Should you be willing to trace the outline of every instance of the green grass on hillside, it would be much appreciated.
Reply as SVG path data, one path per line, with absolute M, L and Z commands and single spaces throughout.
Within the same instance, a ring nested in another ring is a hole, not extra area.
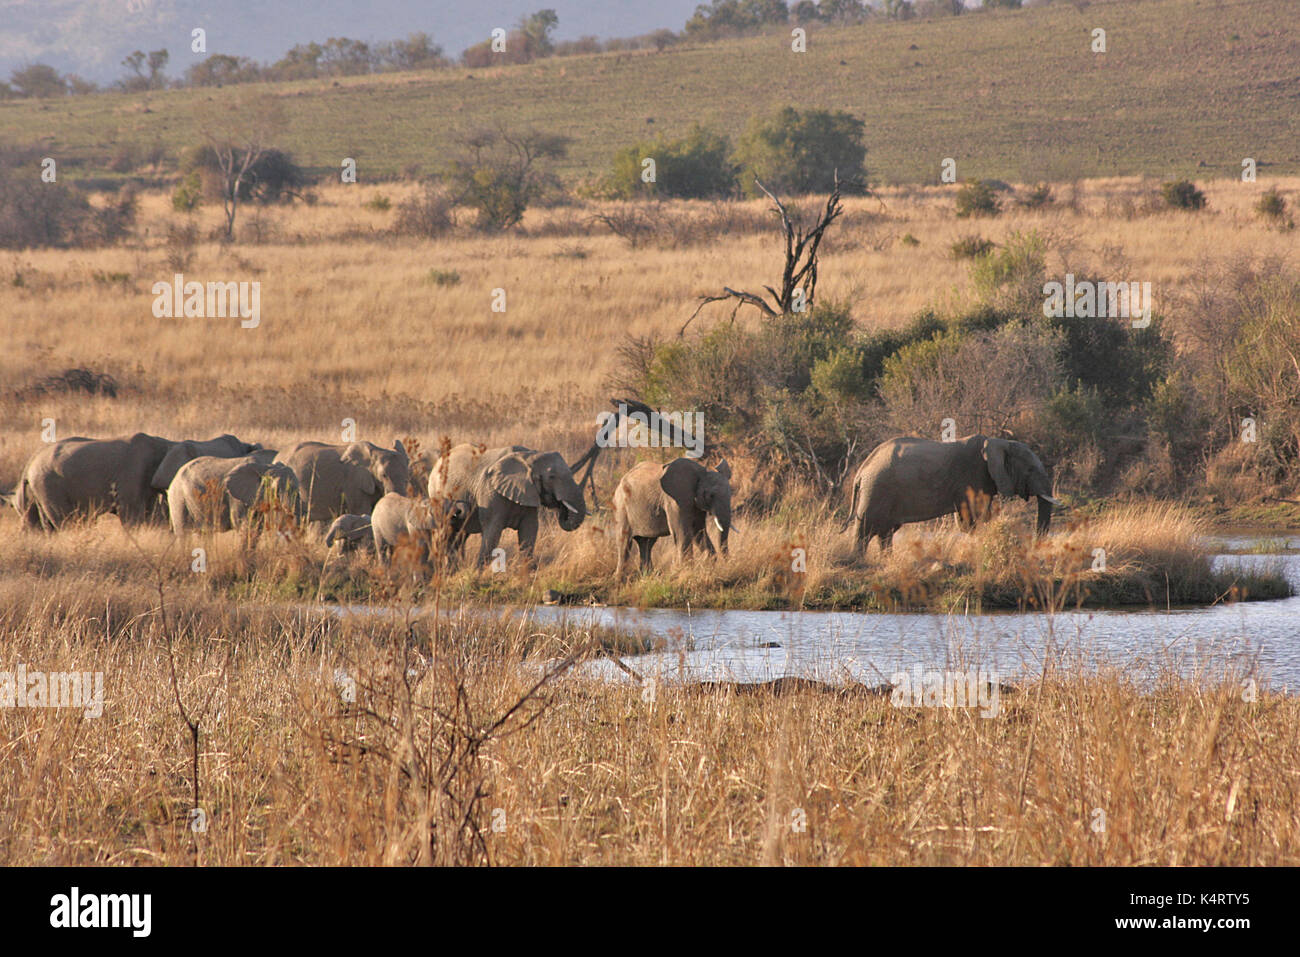
M 398 176 L 414 165 L 429 173 L 443 164 L 456 132 L 487 124 L 530 125 L 573 137 L 573 148 L 559 171 L 570 183 L 605 169 L 615 150 L 656 132 L 681 133 L 698 119 L 736 138 L 751 115 L 786 105 L 850 110 L 867 121 L 868 167 L 875 182 L 936 182 L 943 157 L 956 158 L 959 177 L 993 177 L 1024 182 L 1113 175 L 1236 176 L 1247 155 L 1259 161 L 1261 175 L 1300 173 L 1300 148 L 1294 125 L 1300 88 L 1300 36 L 1294 0 L 1123 0 L 1114 4 L 1060 5 L 903 23 L 878 21 L 854 28 L 810 27 L 807 53 L 791 53 L 788 32 L 675 49 L 552 59 L 529 65 L 128 95 L 115 94 L 0 103 L 0 141 L 43 142 L 75 179 L 103 175 L 109 158 L 124 144 L 163 144 L 171 156 L 200 139 L 200 128 L 241 96 L 260 90 L 284 98 L 289 125 L 279 142 L 316 174 L 336 173 L 344 156 L 357 158 L 362 179 Z M 1107 30 L 1108 53 L 1092 54 L 1090 33 L 1097 26 Z M 190 65 L 182 53 L 176 69 Z

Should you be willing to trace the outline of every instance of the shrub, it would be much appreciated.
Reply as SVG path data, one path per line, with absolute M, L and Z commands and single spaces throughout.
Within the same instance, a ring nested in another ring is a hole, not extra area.
M 387 212 L 391 207 L 391 200 L 386 196 L 382 194 L 376 194 L 367 201 L 363 206 L 367 209 L 376 212 Z
M 125 235 L 134 221 L 136 210 L 136 196 L 132 187 L 125 187 L 113 198 L 97 209 L 88 199 L 65 184 L 43 182 L 35 170 L 7 169 L 0 165 L 0 248 L 16 249 L 46 247 L 66 248 L 114 243 Z
M 1275 186 L 1261 196 L 1254 207 L 1258 215 L 1265 219 L 1278 222 L 1285 217 L 1287 206 L 1286 201 Z
M 611 171 L 606 181 L 606 194 L 618 198 L 629 199 L 640 196 L 655 195 L 678 198 L 702 198 L 732 195 L 736 189 L 738 167 L 728 159 L 731 148 L 728 139 L 696 124 L 687 136 L 672 141 L 662 134 L 654 139 L 636 144 L 616 154 Z M 643 161 L 651 157 L 655 163 L 655 183 L 643 183 Z
M 1039 183 L 1024 196 L 1016 200 L 1018 206 L 1027 209 L 1041 209 L 1054 204 L 1054 195 L 1049 185 L 1045 183 Z
M 964 259 L 974 259 L 988 254 L 996 247 L 995 243 L 983 237 L 977 236 L 969 236 L 955 241 L 950 247 L 952 258 L 957 260 Z
M 545 166 L 546 161 L 566 156 L 568 137 L 531 130 L 513 132 L 502 129 L 489 129 L 471 134 L 462 141 L 462 153 L 448 167 L 448 177 L 454 188 L 456 200 L 477 210 L 477 226 L 481 229 L 495 231 L 511 228 L 520 222 L 528 206 L 551 192 L 560 191 L 558 180 Z
M 203 201 L 203 186 L 201 174 L 198 170 L 192 170 L 182 177 L 171 197 L 173 209 L 179 212 L 192 213 L 201 206 Z
M 798 195 L 831 190 L 837 171 L 840 182 L 848 184 L 865 181 L 863 133 L 865 126 L 863 121 L 844 111 L 803 110 L 787 107 L 773 115 L 752 118 L 738 146 L 734 159 L 742 167 L 741 188 L 750 196 L 760 195 L 755 179 L 774 192 Z
M 294 162 L 290 154 L 278 149 L 267 149 L 255 160 L 241 183 L 238 198 L 240 202 L 256 201 L 262 203 L 269 203 L 297 197 L 298 193 L 307 183 L 306 172 Z M 183 178 L 196 174 L 201 178 L 206 199 L 216 200 L 222 199 L 222 187 L 221 171 L 216 152 L 211 146 L 203 145 L 186 150 L 181 157 L 180 170 Z M 246 155 L 237 152 L 236 163 L 240 163 L 238 156 Z
M 430 269 L 428 276 L 429 281 L 439 286 L 450 286 L 458 284 L 461 278 L 459 272 L 452 270 L 446 270 Z
M 963 184 L 957 192 L 955 204 L 957 218 L 966 218 L 974 216 L 997 216 L 1001 210 L 1000 203 L 992 183 L 987 180 L 980 181 L 970 180 Z
M 1206 205 L 1206 196 L 1189 180 L 1179 180 L 1163 183 L 1160 188 L 1162 198 L 1167 207 L 1193 211 L 1202 210 Z
M 445 189 L 434 183 L 427 183 L 420 192 L 399 204 L 392 227 L 394 233 L 422 238 L 433 238 L 443 235 L 454 226 L 453 204 Z

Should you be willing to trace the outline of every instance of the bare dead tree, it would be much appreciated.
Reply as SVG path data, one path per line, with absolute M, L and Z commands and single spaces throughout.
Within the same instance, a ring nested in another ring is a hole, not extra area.
M 258 163 L 271 147 L 271 138 L 285 126 L 283 109 L 278 102 L 268 99 L 261 99 L 250 102 L 236 102 L 231 108 L 237 115 L 233 122 L 225 123 L 214 123 L 204 131 L 204 137 L 214 156 L 219 178 L 226 224 L 225 235 L 228 240 L 233 238 L 234 225 L 241 196 L 253 176 Z
M 735 300 L 737 304 L 732 319 L 740 307 L 747 304 L 758 308 L 765 316 L 772 317 L 803 311 L 812 307 L 815 295 L 819 247 L 826 230 L 842 214 L 841 191 L 843 185 L 836 172 L 832 191 L 821 214 L 807 229 L 793 220 L 785 204 L 756 179 L 755 184 L 772 202 L 772 210 L 781 220 L 784 242 L 784 264 L 779 292 L 770 285 L 763 286 L 771 299 L 770 305 L 761 295 L 724 286 L 722 294 L 700 297 L 700 304 L 678 333 L 679 338 L 704 306 L 713 302 Z

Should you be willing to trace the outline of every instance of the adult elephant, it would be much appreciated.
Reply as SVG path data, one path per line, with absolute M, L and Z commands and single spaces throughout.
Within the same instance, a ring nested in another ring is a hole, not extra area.
M 315 522 L 329 522 L 342 514 L 370 514 L 380 499 L 387 493 L 407 494 L 410 472 L 408 453 L 399 439 L 393 449 L 386 449 L 368 442 L 354 442 L 342 446 L 310 441 L 297 443 L 280 451 L 275 460 L 290 467 L 298 479 L 299 491 L 304 500 L 307 520 Z
M 693 546 L 698 545 L 710 554 L 715 552 L 707 528 L 710 517 L 719 534 L 719 548 L 725 555 L 731 523 L 731 470 L 725 459 L 713 471 L 692 458 L 682 457 L 665 465 L 649 462 L 639 463 L 623 477 L 614 494 L 615 520 L 618 554 L 616 574 L 621 576 L 634 539 L 639 547 L 641 571 L 651 570 L 651 555 L 655 541 L 670 534 L 683 560 L 690 556 Z
M 182 466 L 168 487 L 167 495 L 171 528 L 177 535 L 190 526 L 225 531 L 241 525 L 266 492 L 273 492 L 278 501 L 289 506 L 296 518 L 300 516 L 297 478 L 288 466 L 275 462 L 276 450 L 261 450 L 239 458 L 198 457 Z
M 447 552 L 449 544 L 461 530 L 469 513 L 469 506 L 463 501 L 447 499 L 423 499 L 388 493 L 377 503 L 371 517 L 371 532 L 376 553 L 381 560 L 390 561 L 394 547 L 407 542 L 417 547 L 422 554 L 422 558 L 433 559 L 440 551 Z
M 987 515 L 993 496 L 1038 498 L 1037 532 L 1048 532 L 1053 506 L 1059 504 L 1051 494 L 1051 482 L 1041 461 L 1029 447 L 1021 442 L 975 434 L 948 443 L 907 436 L 891 439 L 876 447 L 858 469 L 853 484 L 851 522 L 856 522 L 856 542 L 864 555 L 872 537 L 878 537 L 883 551 L 889 550 L 894 532 L 903 524 L 930 520 L 955 512 L 966 529 Z
M 515 529 L 521 553 L 531 561 L 539 525 L 539 509 L 545 507 L 555 511 L 562 529 L 573 532 L 582 524 L 586 513 L 583 495 L 563 457 L 556 451 L 540 452 L 521 446 L 504 447 L 486 450 L 470 444 L 462 444 L 454 447 L 432 466 L 428 487 L 430 500 L 447 499 L 464 502 L 469 508 L 460 539 L 472 534 L 482 534 L 477 564 L 485 565 L 497 547 L 502 532 L 507 528 Z
M 261 448 L 228 434 L 204 441 L 175 441 L 141 432 L 128 437 L 100 440 L 81 437 L 68 438 L 44 447 L 29 460 L 11 499 L 26 526 L 54 530 L 75 516 L 91 516 L 103 512 L 114 512 L 126 526 L 153 520 L 161 520 L 160 499 L 178 470 L 189 460 L 202 456 L 233 457 L 246 455 Z

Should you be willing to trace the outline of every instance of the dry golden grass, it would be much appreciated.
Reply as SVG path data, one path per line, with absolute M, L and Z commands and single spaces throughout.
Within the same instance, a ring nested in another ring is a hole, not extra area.
M 419 241 L 383 235 L 395 214 L 364 207 L 377 192 L 398 200 L 409 187 L 324 187 L 319 205 L 246 211 L 239 243 L 199 242 L 184 274 L 194 279 L 262 282 L 262 324 L 252 331 L 221 319 L 154 319 L 151 285 L 172 276 L 166 234 L 180 220 L 160 193 L 143 197 L 138 243 L 95 251 L 31 251 L 0 257 L 7 348 L 0 357 L 0 376 L 9 386 L 0 401 L 0 487 L 9 486 L 38 443 L 42 418 L 54 418 L 59 435 L 99 436 L 144 430 L 173 436 L 232 432 L 270 446 L 310 437 L 337 441 L 344 418 L 356 419 L 361 437 L 388 444 L 397 435 L 415 434 L 431 449 L 440 438 L 559 447 L 572 456 L 589 445 L 596 413 L 607 407 L 606 379 L 617 367 L 615 348 L 626 334 L 674 333 L 694 310 L 697 296 L 730 286 L 756 289 L 779 271 L 779 248 L 771 233 L 702 234 L 694 245 L 632 249 L 592 221 L 593 207 L 578 206 L 533 210 L 519 235 L 488 237 L 462 231 L 440 240 Z M 895 326 L 923 307 L 970 294 L 967 266 L 950 258 L 951 242 L 976 233 L 1001 242 L 1011 233 L 1035 228 L 1050 239 L 1049 271 L 1093 265 L 1152 282 L 1158 305 L 1177 331 L 1182 318 L 1169 298 L 1211 264 L 1241 256 L 1293 256 L 1294 239 L 1259 222 L 1251 207 L 1269 183 L 1207 182 L 1208 212 L 1129 215 L 1156 183 L 1116 179 L 1055 186 L 1060 201 L 1075 191 L 1078 207 L 1031 213 L 1013 208 L 995 220 L 959 221 L 953 214 L 952 187 L 884 189 L 880 200 L 854 200 L 826 244 L 818 295 L 850 301 L 863 328 Z M 118 398 L 32 394 L 23 390 L 38 378 L 75 365 L 110 372 L 123 387 Z M 709 206 L 668 203 L 668 216 L 708 216 Z M 460 282 L 439 287 L 428 276 L 432 270 L 457 271 Z M 491 312 L 492 289 L 506 289 L 507 313 Z M 750 224 L 763 206 L 750 204 L 728 214 Z M 217 226 L 219 209 L 200 213 L 201 235 Z M 725 321 L 727 307 L 718 304 L 695 322 Z M 1295 206 L 1300 178 L 1277 183 Z M 255 215 L 263 221 L 260 244 L 249 224 Z M 920 246 L 900 242 L 909 233 Z
M 0 777 L 0 864 L 385 864 L 415 862 L 521 864 L 1296 864 L 1300 702 L 1268 693 L 1248 702 L 1231 675 L 1201 682 L 1166 677 L 1145 688 L 1125 673 L 1057 661 L 1039 680 L 1002 695 L 996 718 L 965 709 L 893 707 L 888 698 L 809 693 L 775 697 L 662 685 L 654 695 L 582 674 L 590 636 L 493 618 L 409 619 L 402 613 L 342 619 L 310 612 L 195 601 L 168 605 L 165 625 L 149 588 L 119 589 L 109 600 L 64 583 L 6 592 L 1 612 L 8 660 L 34 670 L 103 672 L 106 708 L 99 719 L 69 709 L 0 708 L 5 763 L 24 772 Z M 206 832 L 191 831 L 195 752 Z M 176 694 L 199 731 L 196 753 Z

